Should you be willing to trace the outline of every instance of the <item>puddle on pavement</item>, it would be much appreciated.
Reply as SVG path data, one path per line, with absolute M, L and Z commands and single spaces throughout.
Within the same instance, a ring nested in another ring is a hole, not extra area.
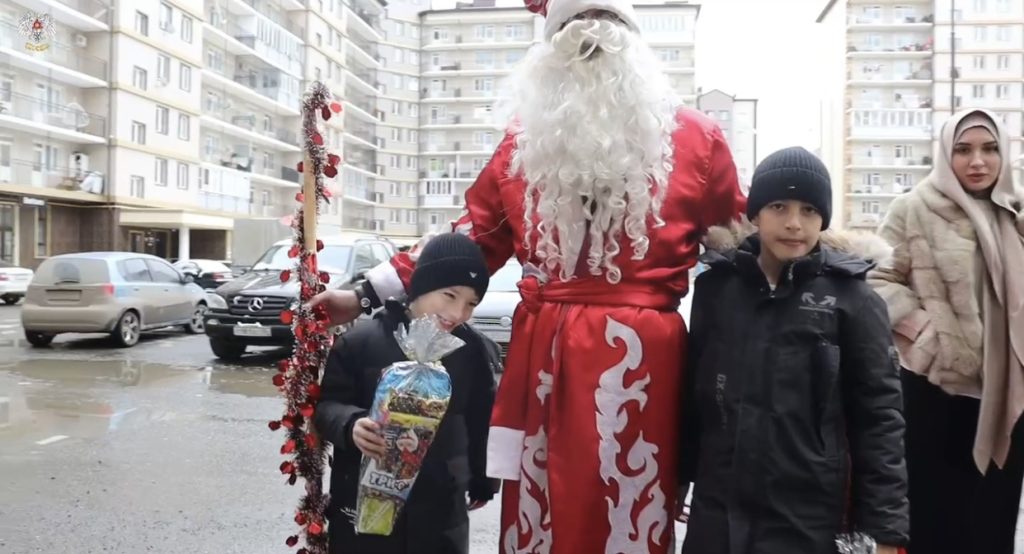
M 140 426 L 152 421 L 174 417 L 199 417 L 201 414 L 172 412 L 175 395 L 199 396 L 211 393 L 264 398 L 280 397 L 270 380 L 276 370 L 262 367 L 208 367 L 192 368 L 135 360 L 71 360 L 34 358 L 0 366 L 0 446 L 12 438 L 43 444 L 57 437 L 92 438 L 121 429 Z

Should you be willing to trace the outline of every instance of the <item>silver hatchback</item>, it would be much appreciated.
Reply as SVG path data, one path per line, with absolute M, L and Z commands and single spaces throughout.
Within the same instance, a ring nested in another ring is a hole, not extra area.
M 38 347 L 48 346 L 58 333 L 109 333 L 120 346 L 129 347 L 138 343 L 142 331 L 180 325 L 189 333 L 204 333 L 203 318 L 207 308 L 204 290 L 163 259 L 151 255 L 121 252 L 93 252 L 55 256 L 44 261 L 37 270 L 29 286 L 22 309 L 22 325 L 29 343 Z

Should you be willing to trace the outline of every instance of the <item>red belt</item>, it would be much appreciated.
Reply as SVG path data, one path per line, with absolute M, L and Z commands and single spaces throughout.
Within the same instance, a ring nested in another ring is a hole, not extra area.
M 536 314 L 543 303 L 568 304 L 584 304 L 643 308 L 664 311 L 673 311 L 679 306 L 679 294 L 661 287 L 635 282 L 622 282 L 612 285 L 603 277 L 550 282 L 542 285 L 536 277 L 530 276 L 519 281 L 518 285 L 524 306 L 530 312 Z

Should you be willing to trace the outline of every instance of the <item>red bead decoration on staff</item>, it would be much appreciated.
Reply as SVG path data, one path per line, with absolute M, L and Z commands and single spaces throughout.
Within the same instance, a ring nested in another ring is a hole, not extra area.
M 320 205 L 331 201 L 323 179 L 337 176 L 341 158 L 328 152 L 318 125 L 318 118 L 326 120 L 341 111 L 341 106 L 322 83 L 314 82 L 304 96 L 302 114 L 304 158 L 296 167 L 303 177 L 303 189 L 295 198 L 299 204 L 291 220 L 294 242 L 288 255 L 296 261 L 295 269 L 281 272 L 281 281 L 296 279 L 300 282 L 300 303 L 281 313 L 281 321 L 291 325 L 295 338 L 294 355 L 283 362 L 273 380 L 286 400 L 283 418 L 267 423 L 271 431 L 283 429 L 286 434 L 280 452 L 289 458 L 279 466 L 281 474 L 287 476 L 287 483 L 294 486 L 300 478 L 305 482 L 305 494 L 301 497 L 294 521 L 301 529 L 301 533 L 288 536 L 285 541 L 286 546 L 296 547 L 302 538 L 306 544 L 298 551 L 308 554 L 327 554 L 327 535 L 324 531 L 325 515 L 329 500 L 323 489 L 324 468 L 327 456 L 323 442 L 319 440 L 313 425 L 315 406 L 320 394 L 319 381 L 333 338 L 328 326 L 326 313 L 322 309 L 314 311 L 305 306 L 312 297 L 326 289 L 326 281 L 318 270 L 317 254 L 324 244 L 315 237 Z

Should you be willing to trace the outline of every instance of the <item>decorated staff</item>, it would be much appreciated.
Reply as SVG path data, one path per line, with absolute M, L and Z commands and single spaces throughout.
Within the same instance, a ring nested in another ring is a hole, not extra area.
M 295 277 L 301 285 L 299 303 L 281 313 L 282 323 L 291 324 L 295 338 L 294 354 L 290 359 L 282 361 L 273 381 L 285 397 L 286 407 L 282 419 L 269 422 L 270 430 L 286 429 L 287 437 L 280 452 L 289 457 L 279 468 L 293 486 L 301 477 L 305 482 L 305 493 L 300 500 L 295 519 L 305 537 L 305 546 L 298 550 L 299 554 L 325 554 L 327 550 L 324 515 L 329 501 L 322 488 L 325 456 L 325 449 L 314 430 L 312 422 L 316 403 L 320 395 L 320 373 L 332 343 L 324 307 L 313 309 L 304 307 L 311 298 L 324 290 L 330 276 L 318 271 L 317 254 L 324 246 L 315 236 L 320 202 L 329 202 L 331 196 L 324 184 L 324 177 L 331 178 L 337 176 L 340 157 L 327 151 L 317 125 L 318 117 L 326 121 L 342 109 L 322 83 L 314 82 L 304 97 L 302 119 L 305 154 L 297 169 L 303 176 L 303 190 L 295 196 L 298 206 L 290 224 L 294 233 L 294 243 L 289 252 L 290 257 L 297 260 Z M 299 534 L 287 537 L 286 544 L 292 548 L 300 542 Z M 281 273 L 282 283 L 293 279 L 292 271 L 286 270 Z

